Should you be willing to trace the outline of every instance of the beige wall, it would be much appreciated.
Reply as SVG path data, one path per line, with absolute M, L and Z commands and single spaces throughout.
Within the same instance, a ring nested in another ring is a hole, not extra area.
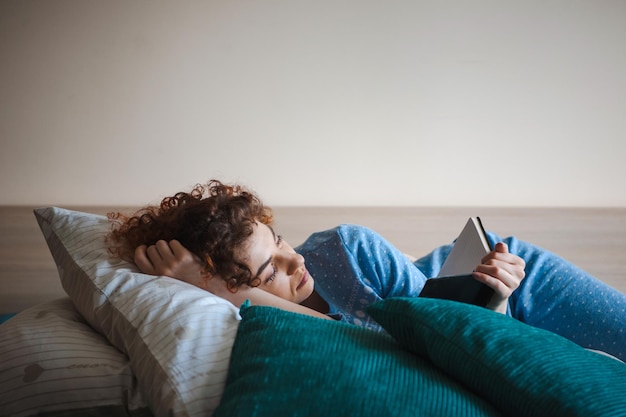
M 273 205 L 365 205 L 626 206 L 623 184 L 626 177 L 626 2 L 605 0 L 457 1 L 273 0 L 139 1 L 1 0 L 0 15 L 0 204 L 139 205 L 213 177 L 248 184 Z

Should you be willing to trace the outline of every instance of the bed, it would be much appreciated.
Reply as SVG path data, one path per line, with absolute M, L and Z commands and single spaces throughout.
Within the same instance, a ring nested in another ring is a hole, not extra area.
M 111 208 L 38 208 L 2 208 L 2 310 L 10 318 L 0 325 L 0 416 L 181 416 L 446 415 L 463 416 L 566 415 L 626 415 L 626 365 L 614 359 L 579 347 L 562 338 L 477 307 L 440 300 L 390 299 L 371 307 L 370 313 L 387 330 L 381 333 L 259 306 L 236 306 L 175 279 L 141 275 L 131 263 L 110 259 L 102 239 L 109 226 L 104 213 Z M 626 288 L 622 275 L 626 245 L 626 209 L 276 208 L 277 228 L 289 242 L 301 242 L 309 233 L 347 221 L 373 227 L 409 255 L 420 255 L 453 239 L 469 215 L 481 214 L 486 227 L 502 235 L 513 234 L 563 255 L 623 292 Z

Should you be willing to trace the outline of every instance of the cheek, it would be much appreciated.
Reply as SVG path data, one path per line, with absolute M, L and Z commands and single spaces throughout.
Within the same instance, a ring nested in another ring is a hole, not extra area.
M 264 291 L 284 299 L 290 299 L 291 293 L 288 283 L 287 279 L 283 277 L 278 277 L 270 284 L 264 285 L 260 285 L 262 286 L 258 287 Z
M 288 278 L 284 278 L 277 282 L 276 289 L 277 295 L 283 298 L 290 299 L 291 295 L 291 291 L 290 284 Z

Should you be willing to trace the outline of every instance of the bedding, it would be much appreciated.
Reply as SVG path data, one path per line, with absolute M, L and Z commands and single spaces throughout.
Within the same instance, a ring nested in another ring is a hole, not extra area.
M 288 312 L 270 307 L 244 307 L 241 313 L 242 319 L 232 354 L 232 362 L 222 402 L 215 414 L 216 417 L 229 416 L 358 416 L 362 417 L 399 416 L 501 416 L 494 407 L 439 370 L 427 360 L 404 349 L 387 334 L 341 322 L 326 320 Z
M 626 415 L 626 364 L 611 356 L 587 350 L 554 333 L 527 325 L 508 316 L 471 305 L 444 300 L 396 298 L 384 300 L 369 307 L 368 312 L 407 350 L 426 359 L 452 377 L 494 405 L 506 416 L 588 416 Z
M 76 415 L 91 415 L 150 416 L 151 414 L 144 396 L 139 391 L 128 357 L 107 342 L 104 336 L 92 330 L 68 297 L 28 308 L 0 326 L 0 393 L 0 416 L 30 416 L 34 415 L 63 416 L 71 411 Z
M 55 262 L 67 297 L 25 309 L 0 326 L 0 416 L 115 415 L 127 416 L 294 415 L 399 415 L 420 412 L 442 415 L 541 415 L 546 409 L 558 416 L 570 402 L 575 404 L 567 415 L 575 415 L 587 401 L 596 405 L 584 415 L 626 415 L 626 404 L 622 401 L 626 365 L 614 359 L 592 353 L 554 337 L 547 339 L 503 316 L 482 309 L 468 311 L 464 305 L 445 306 L 446 315 L 442 315 L 445 300 L 420 300 L 422 304 L 402 304 L 404 300 L 386 300 L 370 312 L 388 332 L 379 333 L 332 321 L 326 321 L 266 307 L 235 306 L 193 286 L 167 277 L 153 277 L 139 273 L 133 264 L 110 258 L 103 238 L 111 226 L 105 216 L 50 207 L 35 210 L 35 215 Z M 512 351 L 508 363 L 491 367 L 497 352 Z M 537 389 L 537 374 L 556 390 Z M 521 401 L 534 401 L 535 407 L 517 407 Z M 573 364 L 580 372 L 563 374 Z M 513 341 L 505 337 L 509 331 L 519 336 Z
M 524 416 L 586 417 L 626 415 L 626 365 L 617 359 L 587 350 L 553 333 L 532 327 L 509 317 L 477 306 L 445 300 L 392 298 L 371 305 L 367 310 L 389 333 L 378 333 L 344 323 L 319 319 L 266 307 L 242 307 L 242 319 L 232 353 L 232 361 L 222 402 L 215 416 L 344 415 L 373 416 L 389 415 Z
M 35 210 L 35 215 L 57 266 L 61 283 L 76 309 L 93 330 L 104 337 L 102 341 L 109 348 L 113 347 L 126 356 L 136 379 L 136 388 L 155 416 L 209 416 L 219 403 L 227 372 L 231 349 L 239 320 L 238 309 L 228 302 L 186 283 L 166 277 L 154 277 L 138 273 L 133 264 L 110 258 L 104 238 L 110 227 L 108 219 L 104 216 L 52 207 Z M 38 414 L 34 409 L 16 409 L 4 396 L 0 403 L 0 415 L 13 415 L 28 416 Z M 1 370 L 24 366 L 5 358 L 6 350 L 19 348 L 6 345 L 3 337 Z M 25 324 L 31 324 L 24 311 L 1 326 L 4 332 L 4 326 L 16 321 Z M 14 392 L 17 397 L 28 396 L 28 386 L 20 385 Z M 65 412 L 79 412 L 79 406 L 69 401 Z M 6 379 L 1 380 L 3 390 L 13 386 L 14 380 Z M 78 359 L 75 366 L 82 366 Z

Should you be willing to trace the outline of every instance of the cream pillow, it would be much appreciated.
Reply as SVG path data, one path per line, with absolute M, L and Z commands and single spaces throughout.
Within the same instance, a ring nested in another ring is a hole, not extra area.
M 112 345 L 101 335 L 93 331 L 78 312 L 68 297 L 28 308 L 0 326 L 0 406 L 0 416 L 23 417 L 45 415 L 69 415 L 76 416 L 117 415 L 144 416 L 150 414 L 147 404 L 137 388 L 136 380 L 127 357 Z
M 240 319 L 237 308 L 230 303 L 196 287 L 171 278 L 149 276 L 138 272 L 134 264 L 110 258 L 104 239 L 110 228 L 110 221 L 104 216 L 52 207 L 35 209 L 35 215 L 57 266 L 63 287 L 87 322 L 127 356 L 138 381 L 138 387 L 156 416 L 202 416 L 211 415 L 219 403 L 224 387 L 232 348 Z

